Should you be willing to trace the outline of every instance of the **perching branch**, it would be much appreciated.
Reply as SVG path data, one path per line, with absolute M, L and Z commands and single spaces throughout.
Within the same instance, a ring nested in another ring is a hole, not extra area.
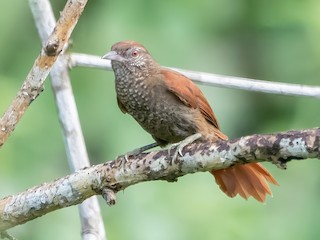
M 14 129 L 16 125 L 19 121 L 32 101 L 36 99 L 39 94 L 41 93 L 43 84 L 57 58 L 68 41 L 73 30 L 86 4 L 87 0 L 69 0 L 66 4 L 64 9 L 61 14 L 56 26 L 48 39 L 42 48 L 40 54 L 35 61 L 22 86 L 15 98 L 0 120 L 0 148 Z
M 65 146 L 68 158 L 69 165 L 72 172 L 81 168 L 90 166 L 90 164 L 80 124 L 80 122 L 76 105 L 72 90 L 71 83 L 68 72 L 68 63 L 65 56 L 61 55 L 57 60 L 50 73 L 51 77 L 51 83 L 58 110 L 58 114 L 63 133 Z M 85 200 L 79 207 L 80 219 L 81 219 L 82 237 L 83 240 L 106 240 L 106 235 L 98 201 L 95 196 Z M 49 0 L 29 0 L 29 4 L 42 42 L 45 43 L 53 29 L 56 23 Z
M 72 174 L 49 183 L 39 185 L 19 194 L 6 197 L 0 200 L 0 232 L 38 217 L 55 210 L 80 203 L 93 195 L 100 194 L 106 199 L 107 203 L 111 205 L 115 203 L 115 193 L 139 182 L 157 180 L 176 181 L 178 177 L 192 173 L 227 168 L 235 164 L 243 164 L 252 162 L 265 161 L 270 162 L 284 168 L 288 161 L 311 158 L 320 158 L 320 128 L 295 131 L 291 131 L 266 135 L 253 135 L 227 141 L 219 141 L 215 143 L 207 142 L 197 142 L 187 145 L 182 151 L 182 156 L 178 156 L 176 160 L 171 163 L 171 158 L 175 150 L 163 150 L 140 154 L 130 158 L 125 163 L 123 158 L 101 164 L 77 171 Z
M 308 96 L 313 97 L 320 98 L 320 87 L 286 83 L 276 82 L 272 82 L 260 80 L 244 78 L 214 74 L 210 73 L 190 71 L 177 68 L 169 68 L 179 72 L 183 74 L 198 83 L 208 85 L 231 88 L 253 91 L 269 93 L 276 94 L 298 96 Z M 101 57 L 91 55 L 74 53 L 70 55 L 70 67 L 80 66 L 83 67 L 93 67 L 101 69 L 111 70 L 111 65 L 109 60 L 101 59 Z

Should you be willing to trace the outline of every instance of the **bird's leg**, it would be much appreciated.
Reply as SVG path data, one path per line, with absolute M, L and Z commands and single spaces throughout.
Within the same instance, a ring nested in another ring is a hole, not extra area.
M 170 155 L 170 150 L 175 147 L 177 147 L 174 154 L 173 155 L 171 161 L 171 165 L 175 161 L 178 155 L 182 156 L 182 151 L 185 146 L 191 143 L 192 143 L 202 137 L 201 133 L 198 133 L 194 134 L 177 143 L 172 144 L 168 150 Z
M 122 159 L 121 161 L 122 169 L 124 169 L 124 166 L 127 161 L 129 156 L 133 156 L 139 154 L 148 150 L 156 147 L 159 146 L 158 143 L 154 142 L 154 143 L 149 144 L 133 150 L 126 153 L 126 154 L 118 156 L 117 159 L 121 158 Z
M 158 143 L 155 142 L 141 147 L 139 148 L 137 148 L 131 151 L 126 153 L 125 155 L 126 160 L 128 160 L 128 156 L 133 156 L 144 152 L 151 149 L 156 147 L 159 146 Z

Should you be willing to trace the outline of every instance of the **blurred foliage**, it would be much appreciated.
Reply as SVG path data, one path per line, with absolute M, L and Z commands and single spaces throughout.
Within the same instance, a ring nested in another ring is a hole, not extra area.
M 315 0 L 297 1 L 211 0 L 189 1 L 182 0 L 168 1 L 143 0 L 121 1 L 101 1 L 89 1 L 72 37 L 74 43 L 71 51 L 94 54 L 101 56 L 117 41 L 131 39 L 143 43 L 161 64 L 199 71 L 284 82 L 319 85 L 320 73 L 319 63 L 320 59 L 320 2 Z M 239 198 L 230 199 L 221 193 L 210 174 L 200 173 L 182 177 L 177 183 L 153 182 L 139 184 L 117 194 L 118 204 L 110 208 L 101 200 L 101 206 L 109 239 L 173 239 L 177 240 L 198 239 L 261 239 L 318 239 L 320 235 L 318 226 L 320 211 L 318 204 L 320 198 L 318 161 L 291 162 L 287 171 L 282 171 L 271 165 L 266 165 L 279 181 L 280 187 L 272 186 L 275 198 L 268 198 L 266 206 L 252 200 L 246 201 Z M 47 80 L 45 90 L 28 110 L 9 139 L 0 151 L 0 197 L 16 193 L 30 187 L 65 175 L 69 172 L 53 96 Z M 118 110 L 115 99 L 113 73 L 94 69 L 74 68 L 70 73 L 91 163 L 99 163 L 111 159 L 120 154 L 151 142 L 151 137 L 140 128 L 128 115 L 124 115 Z M 217 115 L 223 130 L 232 138 L 254 133 L 266 133 L 319 126 L 320 111 L 319 100 L 310 98 L 280 96 L 236 90 L 201 86 Z M 20 87 L 40 50 L 40 43 L 27 1 L 1 1 L 0 16 L 0 96 L 0 111 L 4 112 Z M 21 226 L 11 229 L 11 233 L 20 239 L 54 239 L 58 236 L 63 239 L 80 239 L 79 219 L 76 207 L 70 207 L 50 214 Z M 65 1 L 51 1 L 57 17 L 64 6 Z

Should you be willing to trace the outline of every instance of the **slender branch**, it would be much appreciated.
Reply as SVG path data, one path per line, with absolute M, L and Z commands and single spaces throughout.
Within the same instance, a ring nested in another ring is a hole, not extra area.
M 39 185 L 19 194 L 6 197 L 0 200 L 0 232 L 38 217 L 55 210 L 80 203 L 95 194 L 102 194 L 109 204 L 115 204 L 115 193 L 137 183 L 156 180 L 176 181 L 178 177 L 192 173 L 227 168 L 235 164 L 243 164 L 251 162 L 267 161 L 284 168 L 288 161 L 311 158 L 320 158 L 320 128 L 295 131 L 291 131 L 266 135 L 253 135 L 227 141 L 219 141 L 215 143 L 207 142 L 195 142 L 188 145 L 182 150 L 182 156 L 178 156 L 171 164 L 171 158 L 175 151 L 164 150 L 140 154 L 130 158 L 126 162 L 122 158 L 80 170 L 72 174 L 49 183 Z
M 208 85 L 223 87 L 240 89 L 244 90 L 262 92 L 276 94 L 298 96 L 306 96 L 320 98 L 320 87 L 316 86 L 310 86 L 297 84 L 293 84 L 277 82 L 272 82 L 260 80 L 246 78 L 227 76 L 209 73 L 201 72 L 190 71 L 177 68 L 169 68 L 179 72 L 183 74 L 198 83 Z M 70 56 L 70 67 L 74 67 L 78 66 L 83 67 L 93 67 L 101 69 L 111 70 L 111 65 L 109 60 L 105 60 L 100 57 L 86 54 L 72 53 Z
M 81 168 L 90 166 L 89 160 L 80 124 L 79 118 L 68 72 L 68 63 L 66 60 L 65 56 L 61 55 L 57 60 L 50 73 L 51 75 L 51 82 L 58 110 L 60 123 L 63 130 L 64 140 L 70 168 L 72 172 Z M 83 203 L 79 205 L 79 210 L 82 228 L 82 239 L 87 240 L 102 240 L 106 239 L 106 235 L 98 201 L 96 196 L 86 199 Z M 49 0 L 29 0 L 29 4 L 32 11 L 39 34 L 42 41 L 44 44 L 56 24 Z
M 83 10 L 87 0 L 69 0 L 63 10 L 55 28 L 41 50 L 40 54 L 35 61 L 22 86 L 15 98 L 0 120 L 0 148 L 14 129 L 16 125 L 19 121 L 32 101 L 41 93 L 43 84 L 58 56 L 64 47 L 68 40 Z

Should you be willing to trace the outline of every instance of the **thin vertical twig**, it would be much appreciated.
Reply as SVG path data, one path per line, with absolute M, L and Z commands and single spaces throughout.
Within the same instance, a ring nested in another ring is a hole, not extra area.
M 68 72 L 68 63 L 65 56 L 61 55 L 56 62 L 51 71 L 51 82 L 58 111 L 59 120 L 63 131 L 65 146 L 71 171 L 74 171 L 86 167 L 90 165 L 88 156 L 81 128 L 75 101 Z M 82 228 L 82 238 L 85 240 L 104 240 L 106 237 L 103 221 L 101 216 L 100 209 L 97 199 L 94 195 L 79 205 L 79 210 Z M 29 0 L 29 4 L 33 14 L 40 37 L 43 43 L 46 41 L 55 25 L 55 20 L 49 0 Z

